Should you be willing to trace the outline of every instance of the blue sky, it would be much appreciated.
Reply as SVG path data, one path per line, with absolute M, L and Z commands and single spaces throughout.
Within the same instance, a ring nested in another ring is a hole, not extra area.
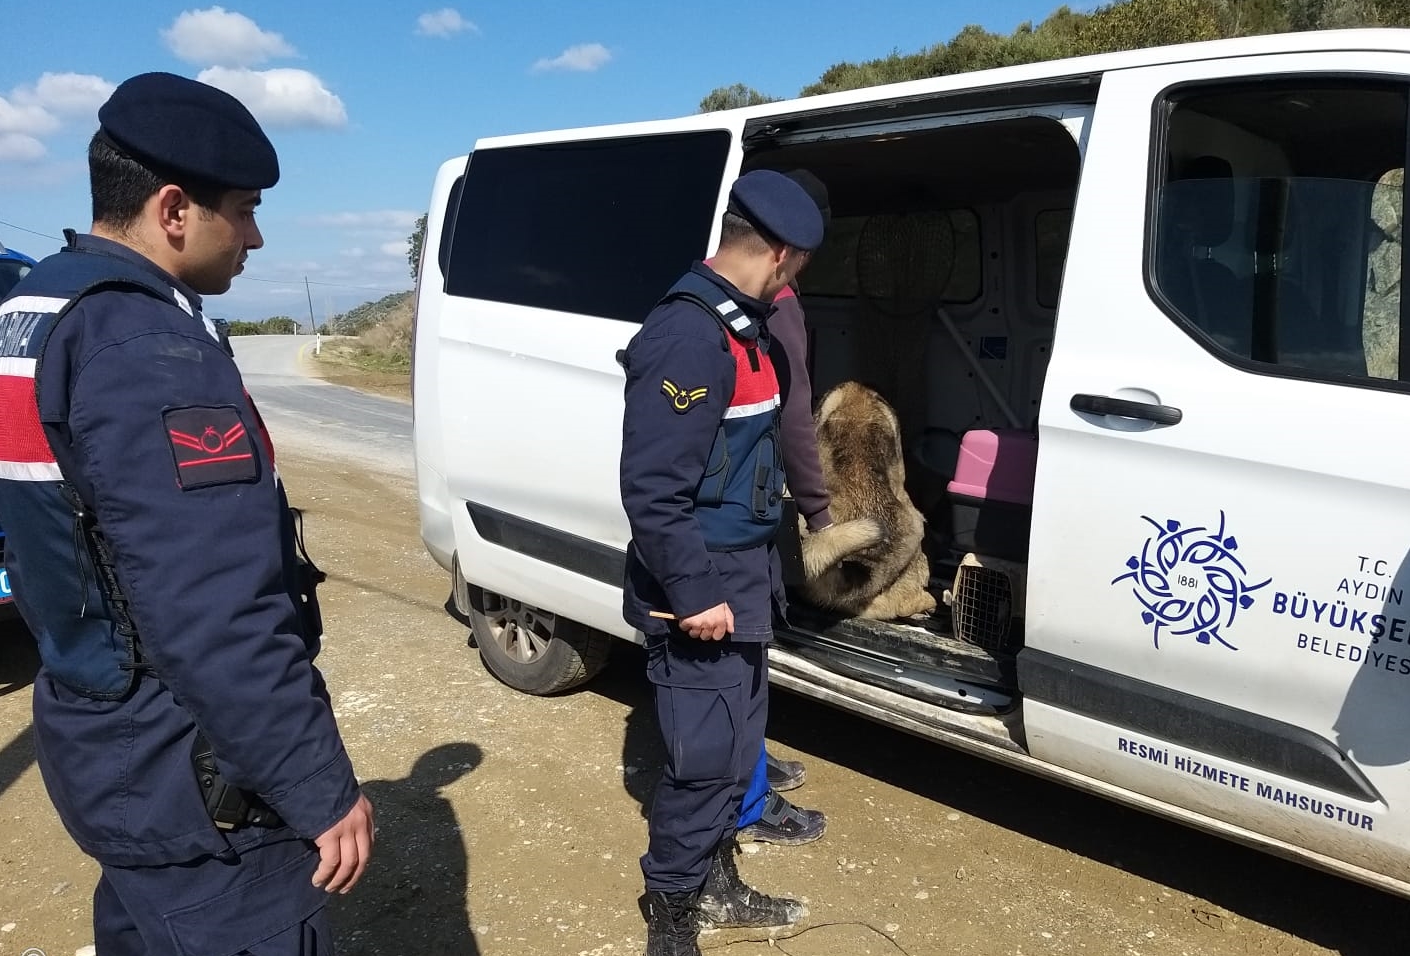
M 8 0 L 4 6 L 0 85 L 0 242 L 40 258 L 54 250 L 63 227 L 85 230 L 90 223 L 84 156 L 98 107 L 117 82 L 139 72 L 162 70 L 203 79 L 237 94 L 262 122 L 280 154 L 282 181 L 266 194 L 258 217 L 266 240 L 228 294 L 206 302 L 210 315 L 234 319 L 286 314 L 308 320 L 307 277 L 316 319 L 411 285 L 404 248 L 413 221 L 426 207 L 435 170 L 444 159 L 468 151 L 481 136 L 670 117 L 694 112 L 701 98 L 715 87 L 742 82 L 773 96 L 792 97 L 834 63 L 912 51 L 949 39 L 969 22 L 1006 34 L 1024 20 L 1040 21 L 1059 4 L 1046 0 L 992 0 L 978 5 L 925 0 L 816 0 L 805 4 L 636 2 L 619 0 L 585 3 L 508 0 L 443 6 L 436 0 L 230 0 L 222 6 L 147 0 Z

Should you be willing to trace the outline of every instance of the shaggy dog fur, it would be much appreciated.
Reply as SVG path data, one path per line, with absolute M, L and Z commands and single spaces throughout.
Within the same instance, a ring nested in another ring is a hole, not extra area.
M 882 620 L 922 615 L 935 610 L 936 600 L 926 589 L 930 567 L 921 547 L 925 522 L 904 491 L 905 474 L 898 419 L 893 409 L 873 390 L 855 382 L 845 382 L 825 393 L 816 415 L 818 445 L 825 483 L 831 494 L 831 511 L 836 523 L 831 528 L 801 537 L 805 575 L 804 592 L 812 603 L 853 616 Z

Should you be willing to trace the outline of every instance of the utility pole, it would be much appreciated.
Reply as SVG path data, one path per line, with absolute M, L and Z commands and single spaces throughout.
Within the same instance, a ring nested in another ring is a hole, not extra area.
M 307 296 L 310 317 L 311 331 L 317 331 L 317 326 L 314 315 L 311 297 L 311 293 L 307 276 L 305 276 L 306 298 Z

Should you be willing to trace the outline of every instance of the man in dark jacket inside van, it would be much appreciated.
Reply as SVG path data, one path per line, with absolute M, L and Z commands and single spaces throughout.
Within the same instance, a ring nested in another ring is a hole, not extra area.
M 830 497 L 824 481 L 813 417 L 813 394 L 807 359 L 807 331 L 804 315 L 794 281 L 776 294 L 768 324 L 771 340 L 769 353 L 779 380 L 781 404 L 779 423 L 781 452 L 789 491 L 811 534 L 831 525 Z M 765 749 L 761 753 L 742 803 L 738 826 L 738 839 L 796 846 L 818 840 L 827 828 L 824 812 L 797 807 L 780 793 L 803 784 L 806 770 L 801 762 L 777 759 Z M 806 190 L 818 207 L 825 229 L 830 220 L 830 198 L 825 184 L 806 169 L 796 169 L 785 174 Z
M 779 382 L 768 354 L 767 320 L 775 296 L 793 279 L 822 240 L 824 228 L 819 208 L 800 184 L 777 172 L 756 169 L 733 184 L 713 267 L 697 262 L 653 310 L 622 356 L 626 374 L 621 481 L 623 504 L 632 529 L 624 593 L 624 618 L 647 637 L 648 669 L 668 759 L 649 816 L 649 846 L 641 862 L 650 904 L 647 956 L 696 956 L 699 918 L 719 926 L 774 926 L 792 924 L 806 912 L 798 901 L 768 897 L 745 885 L 737 874 L 735 828 L 743 796 L 762 748 L 768 701 L 766 644 L 771 638 L 774 612 L 784 609 L 781 569 L 772 542 L 782 514 L 783 474 L 779 430 Z

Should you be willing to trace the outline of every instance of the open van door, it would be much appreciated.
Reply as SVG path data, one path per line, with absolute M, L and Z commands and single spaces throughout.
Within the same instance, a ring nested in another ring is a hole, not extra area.
M 1043 392 L 1031 549 L 1026 647 L 1017 659 L 1027 741 L 1035 757 L 1226 823 L 1225 836 L 1306 847 L 1332 861 L 1410 879 L 1410 767 L 1410 457 L 1401 448 L 1410 429 L 1410 339 L 1401 332 L 1402 217 L 1410 56 L 1362 51 L 1248 57 L 1109 72 L 1103 79 L 1073 220 L 1053 353 Z

